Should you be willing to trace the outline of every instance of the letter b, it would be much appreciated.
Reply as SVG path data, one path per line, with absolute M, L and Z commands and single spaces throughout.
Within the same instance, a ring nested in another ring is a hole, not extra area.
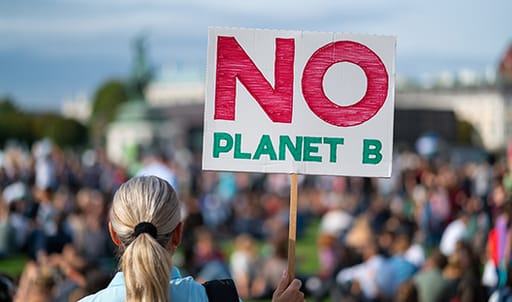
M 363 142 L 363 164 L 371 164 L 375 165 L 380 163 L 382 159 L 381 148 L 382 150 L 382 144 L 379 140 L 371 139 L 364 139 Z

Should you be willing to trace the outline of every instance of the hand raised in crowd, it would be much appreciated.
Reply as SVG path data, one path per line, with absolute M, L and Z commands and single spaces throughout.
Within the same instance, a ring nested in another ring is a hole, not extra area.
M 272 302 L 288 302 L 305 301 L 304 297 L 304 293 L 300 291 L 301 285 L 301 281 L 295 278 L 290 284 L 288 280 L 288 274 L 286 270 L 283 274 L 281 279 L 274 293 L 272 298 Z

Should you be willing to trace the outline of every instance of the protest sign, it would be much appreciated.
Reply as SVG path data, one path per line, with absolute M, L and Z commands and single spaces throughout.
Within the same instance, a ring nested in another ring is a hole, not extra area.
M 223 28 L 210 28 L 208 35 L 208 53 L 204 126 L 203 169 L 212 170 L 331 175 L 366 176 L 389 177 L 391 172 L 393 131 L 395 56 L 395 37 L 383 36 L 294 31 Z

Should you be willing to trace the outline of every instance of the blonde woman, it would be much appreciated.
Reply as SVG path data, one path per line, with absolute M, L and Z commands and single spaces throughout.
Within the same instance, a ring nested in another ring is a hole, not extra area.
M 227 301 L 239 300 L 232 282 L 208 282 L 204 284 L 199 284 L 190 277 L 182 277 L 177 268 L 172 265 L 172 256 L 180 243 L 184 224 L 180 220 L 180 210 L 179 201 L 175 191 L 166 181 L 154 176 L 144 176 L 131 179 L 122 185 L 115 194 L 110 212 L 109 230 L 112 240 L 119 248 L 121 256 L 120 265 L 121 271 L 116 274 L 108 287 L 91 296 L 86 297 L 80 301 L 107 301 L 111 302 L 120 301 L 137 302 L 141 301 L 162 302 L 166 301 L 179 302 L 198 302 Z M 290 284 L 285 271 L 279 285 L 274 293 L 272 301 L 277 302 L 304 301 L 304 296 L 300 289 L 301 284 L 299 280 L 293 280 Z

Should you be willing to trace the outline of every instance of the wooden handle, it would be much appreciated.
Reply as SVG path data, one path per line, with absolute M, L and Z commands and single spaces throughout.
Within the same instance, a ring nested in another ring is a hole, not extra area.
M 289 234 L 288 249 L 288 269 L 289 283 L 295 278 L 295 258 L 296 236 L 297 212 L 298 186 L 298 175 L 294 173 L 291 174 L 290 195 Z

